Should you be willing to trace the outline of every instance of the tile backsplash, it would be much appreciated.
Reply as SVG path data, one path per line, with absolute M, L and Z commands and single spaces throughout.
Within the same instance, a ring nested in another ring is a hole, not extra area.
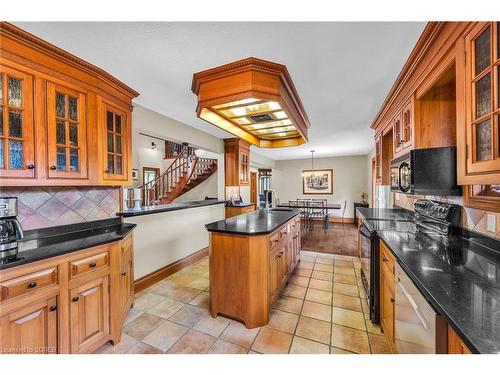
M 463 199 L 461 196 L 457 197 L 451 196 L 415 196 L 397 193 L 395 193 L 394 200 L 394 205 L 414 211 L 414 204 L 415 200 L 422 199 L 424 198 L 458 204 L 462 206 L 461 217 L 461 226 L 470 230 L 472 230 L 488 236 L 500 239 L 500 213 L 481 210 L 468 207 L 463 207 Z M 487 220 L 488 214 L 496 216 L 496 228 L 494 232 L 487 230 Z
M 120 188 L 108 187 L 10 187 L 0 189 L 0 196 L 13 196 L 18 197 L 18 218 L 24 230 L 28 230 L 105 219 L 116 218 L 116 214 L 120 209 Z

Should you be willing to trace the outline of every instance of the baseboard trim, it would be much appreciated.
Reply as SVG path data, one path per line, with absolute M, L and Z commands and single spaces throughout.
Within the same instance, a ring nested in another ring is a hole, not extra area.
M 200 260 L 204 257 L 208 255 L 208 246 L 186 257 L 176 261 L 161 268 L 134 281 L 134 293 L 137 293 L 143 290 L 167 277 L 179 271 Z

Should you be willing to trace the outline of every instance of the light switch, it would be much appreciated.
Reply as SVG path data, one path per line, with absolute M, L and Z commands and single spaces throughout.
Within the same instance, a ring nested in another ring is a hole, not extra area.
M 487 214 L 487 230 L 491 232 L 496 232 L 496 216 L 492 214 Z

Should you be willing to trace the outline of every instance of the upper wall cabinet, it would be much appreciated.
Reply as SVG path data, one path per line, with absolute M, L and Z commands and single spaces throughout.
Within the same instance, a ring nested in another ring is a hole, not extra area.
M 87 145 L 86 134 L 87 134 L 85 113 L 86 115 L 86 98 L 85 94 L 62 86 L 48 82 L 47 85 L 47 108 L 48 120 L 47 118 L 48 132 L 47 142 L 48 150 L 48 163 L 49 167 L 48 174 L 49 178 L 87 178 Z
M 35 176 L 34 169 L 34 145 L 33 100 L 33 77 L 21 71 L 10 68 L 4 65 L 2 60 L 0 63 L 0 177 L 5 178 L 32 178 Z
M 225 145 L 225 186 L 247 186 L 249 182 L 250 160 L 249 156 L 250 152 L 250 144 L 242 139 L 236 138 L 224 139 Z
M 131 122 L 132 100 L 138 93 L 104 71 L 8 23 L 0 23 L 0 128 L 0 174 L 2 186 L 122 185 L 131 185 Z
M 500 60 L 500 22 L 479 22 L 457 44 L 457 56 L 463 52 L 464 64 L 457 64 L 457 77 L 461 78 L 461 82 L 457 82 L 457 105 L 458 111 L 463 111 L 461 121 L 457 121 L 458 162 L 459 184 L 497 184 L 500 180 Z
M 105 181 L 128 181 L 130 174 L 127 167 L 130 165 L 131 152 L 130 125 L 129 123 L 130 117 L 126 110 L 121 109 L 107 102 L 103 102 L 103 108 L 102 113 L 103 117 L 102 122 L 101 137 L 107 141 L 104 144 L 102 158 L 104 162 L 104 168 L 102 178 Z

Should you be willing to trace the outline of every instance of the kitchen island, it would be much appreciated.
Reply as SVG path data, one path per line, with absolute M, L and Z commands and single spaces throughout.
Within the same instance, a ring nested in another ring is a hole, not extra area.
M 275 208 L 258 210 L 250 213 L 207 224 L 206 228 L 210 233 L 209 259 L 210 279 L 210 311 L 213 318 L 220 314 L 241 321 L 250 329 L 268 324 L 271 306 L 275 301 L 300 259 L 300 212 L 296 209 Z

